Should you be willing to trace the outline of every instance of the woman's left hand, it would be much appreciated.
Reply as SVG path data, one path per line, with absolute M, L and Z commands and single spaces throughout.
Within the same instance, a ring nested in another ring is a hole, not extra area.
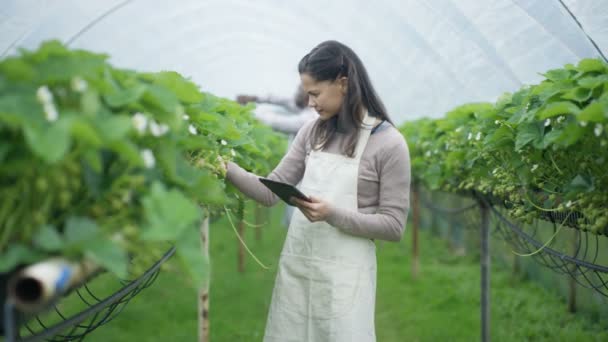
M 307 218 L 310 222 L 325 221 L 329 215 L 331 207 L 329 203 L 321 199 L 310 196 L 310 202 L 296 198 L 292 198 L 292 202 L 296 205 Z

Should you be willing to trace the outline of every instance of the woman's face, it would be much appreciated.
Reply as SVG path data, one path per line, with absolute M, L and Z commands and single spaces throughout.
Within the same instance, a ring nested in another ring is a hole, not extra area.
M 342 106 L 346 91 L 346 77 L 333 81 L 316 81 L 313 77 L 306 73 L 300 75 L 301 80 L 304 90 L 308 95 L 308 106 L 316 110 L 322 120 L 328 120 L 337 114 Z

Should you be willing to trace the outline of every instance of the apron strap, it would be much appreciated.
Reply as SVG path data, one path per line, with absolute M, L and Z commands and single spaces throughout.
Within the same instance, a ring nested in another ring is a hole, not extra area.
M 368 115 L 367 110 L 363 119 L 363 124 L 359 131 L 359 136 L 358 143 L 355 150 L 355 159 L 358 160 L 360 159 L 366 146 L 368 141 L 371 134 L 371 130 L 373 129 L 373 125 L 375 121 L 374 117 Z

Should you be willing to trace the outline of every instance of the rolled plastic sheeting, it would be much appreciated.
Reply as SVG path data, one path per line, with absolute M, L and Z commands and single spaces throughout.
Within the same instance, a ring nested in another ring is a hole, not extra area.
M 76 286 L 84 282 L 100 268 L 88 260 L 77 263 L 61 258 L 54 258 L 49 260 L 33 264 L 23 269 L 12 277 L 8 283 L 8 299 L 14 304 L 15 308 L 24 313 L 32 313 L 41 311 L 52 303 L 57 298 Z

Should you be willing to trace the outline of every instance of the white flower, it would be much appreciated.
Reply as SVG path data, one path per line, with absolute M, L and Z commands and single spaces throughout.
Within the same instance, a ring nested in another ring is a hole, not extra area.
M 236 153 L 234 149 L 230 149 L 232 150 L 230 151 L 232 156 L 235 157 L 236 157 Z
M 581 121 L 580 124 L 580 126 L 585 127 L 587 126 L 587 122 L 585 121 Z
M 495 124 L 498 125 L 500 124 L 500 121 L 499 120 L 495 120 Z
M 55 122 L 58 118 L 58 112 L 53 103 L 49 102 L 44 104 L 44 110 L 47 121 L 51 122 Z
M 570 200 L 566 203 L 566 207 L 571 207 L 572 205 L 572 201 Z
M 531 172 L 533 172 L 538 168 L 538 164 L 534 164 L 531 169 Z
M 470 131 L 467 137 L 467 140 L 471 140 L 472 138 L 472 134 Z
M 154 137 L 159 137 L 165 134 L 169 131 L 169 127 L 167 125 L 163 124 L 159 124 L 154 121 L 151 121 L 149 127 L 150 125 L 150 131 Z
M 475 140 L 479 141 L 481 138 L 481 132 L 478 132 L 475 138 Z
M 546 127 L 551 125 L 551 119 L 546 119 L 544 125 Z
M 194 125 L 190 124 L 188 127 L 189 132 L 194 135 L 198 134 L 197 133 L 197 131 Z
M 560 123 L 564 121 L 565 120 L 565 116 L 559 116 L 557 119 L 557 123 Z
M 222 145 L 226 146 L 227 144 L 227 143 L 223 138 L 221 141 L 221 145 Z
M 83 79 L 77 76 L 71 79 L 71 88 L 76 92 L 80 92 L 80 93 L 84 92 L 87 88 L 88 85 L 86 81 Z
M 155 158 L 153 152 L 149 149 L 145 149 L 141 151 L 141 156 L 144 162 L 145 167 L 148 168 L 153 168 L 155 165 Z
M 148 124 L 148 120 L 146 116 L 140 112 L 136 112 L 132 117 L 132 123 L 135 128 L 140 134 L 144 133 Z
M 189 115 L 185 114 L 182 116 L 183 120 L 188 121 L 190 119 Z
M 42 104 L 46 104 L 51 102 L 53 100 L 53 96 L 48 87 L 46 86 L 42 86 L 40 87 L 39 87 L 36 93 L 37 98 Z
M 594 130 L 594 134 L 598 137 L 600 136 L 603 130 L 603 126 L 599 123 L 598 122 L 595 126 Z

